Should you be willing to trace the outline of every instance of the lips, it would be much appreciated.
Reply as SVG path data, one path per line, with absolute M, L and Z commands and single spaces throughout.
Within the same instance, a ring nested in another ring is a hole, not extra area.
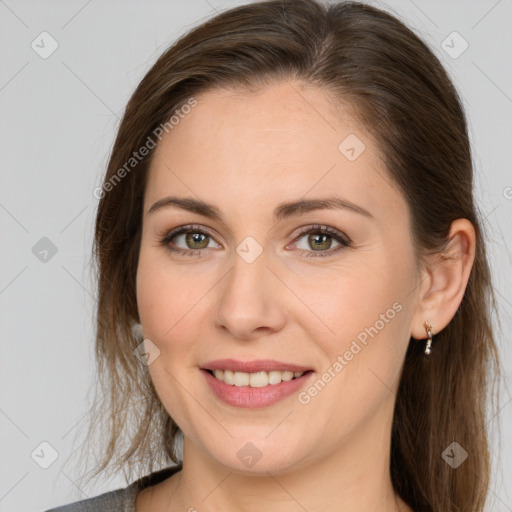
M 240 361 L 232 359 L 221 359 L 209 362 L 201 366 L 201 369 L 214 371 L 217 370 L 229 370 L 233 372 L 251 373 L 276 371 L 284 372 L 289 371 L 296 373 L 300 372 L 304 373 L 312 370 L 312 368 L 295 364 L 271 360 L 264 360 Z
M 255 360 L 243 362 L 232 359 L 222 359 L 207 363 L 201 367 L 201 371 L 213 395 L 226 404 L 236 407 L 249 408 L 260 408 L 269 406 L 287 398 L 296 393 L 315 375 L 313 370 L 304 366 L 272 360 Z M 275 378 L 271 374 L 281 374 L 289 374 L 287 379 L 271 382 L 270 380 Z M 257 373 L 268 373 L 269 381 L 261 381 L 262 376 Z M 229 380 L 233 377 L 233 383 L 226 383 L 226 373 L 231 374 Z M 219 378 L 222 372 L 224 376 L 223 380 Z M 257 381 L 250 381 L 256 376 Z

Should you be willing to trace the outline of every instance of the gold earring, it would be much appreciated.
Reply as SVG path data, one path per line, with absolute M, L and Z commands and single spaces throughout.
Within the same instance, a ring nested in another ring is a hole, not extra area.
M 431 353 L 432 335 L 433 337 L 432 326 L 428 321 L 424 321 L 424 326 L 426 330 L 428 338 L 425 349 L 425 354 L 429 355 Z

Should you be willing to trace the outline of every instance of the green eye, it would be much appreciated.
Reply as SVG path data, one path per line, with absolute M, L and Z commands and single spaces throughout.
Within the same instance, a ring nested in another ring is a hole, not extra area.
M 199 228 L 192 226 L 182 226 L 168 233 L 161 241 L 162 245 L 166 246 L 169 251 L 189 256 L 198 256 L 201 254 L 202 250 L 208 248 L 209 241 L 212 240 L 211 235 Z M 174 247 L 171 243 L 172 241 L 182 236 L 183 236 L 187 248 Z
M 313 249 L 312 250 L 299 248 L 300 252 L 307 257 L 322 257 L 329 256 L 350 245 L 349 239 L 336 230 L 327 226 L 316 225 L 303 228 L 301 229 L 300 233 L 295 240 L 296 242 L 307 235 L 306 244 Z M 333 239 L 338 243 L 338 247 L 331 249 Z
M 299 253 L 309 257 L 322 257 L 329 256 L 351 245 L 350 239 L 340 232 L 327 226 L 315 225 L 301 228 L 299 235 L 294 240 L 295 243 L 308 234 L 306 244 L 313 249 L 298 248 Z M 160 243 L 173 253 L 189 256 L 200 256 L 203 250 L 208 248 L 210 241 L 214 240 L 210 234 L 199 226 L 190 225 L 179 227 L 167 233 Z M 176 247 L 175 242 L 175 241 L 182 236 L 186 247 Z M 333 239 L 338 245 L 335 249 L 331 248 Z

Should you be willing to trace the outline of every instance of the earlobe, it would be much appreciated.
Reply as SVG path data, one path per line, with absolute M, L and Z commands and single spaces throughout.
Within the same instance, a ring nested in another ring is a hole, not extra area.
M 416 339 L 424 339 L 428 338 L 425 321 L 430 323 L 432 332 L 438 333 L 447 326 L 454 316 L 463 298 L 474 262 L 476 247 L 476 237 L 474 227 L 468 219 L 458 219 L 452 222 L 446 246 L 442 251 L 428 257 L 427 279 L 422 280 L 426 285 L 420 288 L 417 308 L 411 327 L 411 336 Z
M 427 321 L 425 321 L 424 324 L 428 339 L 427 340 L 425 350 L 425 354 L 428 355 L 431 353 L 431 349 L 433 334 L 433 326 Z

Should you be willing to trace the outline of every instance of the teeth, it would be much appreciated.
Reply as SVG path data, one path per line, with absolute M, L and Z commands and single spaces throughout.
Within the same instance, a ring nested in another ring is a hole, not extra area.
M 280 383 L 281 382 L 282 372 L 276 371 L 270 371 L 268 374 L 268 383 L 272 385 L 275 385 Z
M 282 381 L 286 382 L 303 375 L 303 372 L 282 371 L 273 371 L 267 372 L 263 371 L 254 373 L 237 372 L 233 372 L 229 370 L 215 370 L 214 375 L 217 379 L 224 382 L 229 385 L 237 386 L 264 387 L 268 385 L 275 385 L 281 383 Z
M 238 372 L 234 372 L 234 376 L 233 381 L 234 381 L 234 385 L 239 387 L 242 386 L 248 386 L 250 382 L 250 375 L 247 373 Z

